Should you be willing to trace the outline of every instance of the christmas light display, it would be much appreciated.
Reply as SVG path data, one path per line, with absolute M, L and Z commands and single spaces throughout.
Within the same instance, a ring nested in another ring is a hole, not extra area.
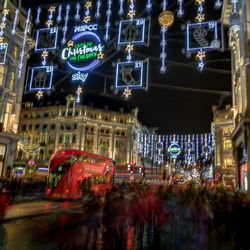
M 76 93 L 76 102 L 79 103 L 80 103 L 82 92 L 83 94 L 83 90 L 81 86 L 78 86 Z
M 40 20 L 41 10 L 42 12 L 41 7 L 38 7 L 37 9 L 37 13 L 35 23 L 36 24 L 38 25 L 40 22 Z
M 178 18 L 183 17 L 184 13 L 183 4 L 183 0 L 177 0 L 178 2 L 178 8 L 177 17 L 180 17 Z
M 23 40 L 22 47 L 20 55 L 20 59 L 18 67 L 18 79 L 22 78 L 21 77 L 23 66 L 23 64 L 25 52 L 27 40 L 27 37 L 30 26 L 31 10 L 30 8 L 28 11 L 28 12 L 25 24 L 25 26 Z
M 20 13 L 19 9 L 16 9 L 15 11 L 15 15 L 13 23 L 13 25 L 11 33 L 14 35 L 16 33 L 16 29 L 18 20 L 19 13 Z
M 97 0 L 96 6 L 96 10 L 95 17 L 96 19 L 100 19 L 101 18 L 101 14 L 100 11 L 102 3 L 101 0 Z
M 58 32 L 58 27 L 50 27 L 52 28 L 47 28 L 39 29 L 37 32 L 35 47 L 35 51 L 41 51 L 46 50 L 51 51 L 49 50 L 54 50 L 57 48 Z
M 152 8 L 152 0 L 147 0 L 146 8 L 149 12 Z
M 69 13 L 70 9 L 70 5 L 68 4 L 67 3 L 66 10 L 65 21 L 63 29 L 63 37 L 61 43 L 64 44 L 66 43 L 66 37 L 68 29 Z
M 53 16 L 56 10 L 56 7 L 54 6 L 50 6 L 50 8 L 48 10 L 49 13 L 48 18 L 46 22 L 46 25 L 49 29 L 52 25 L 53 27 Z
M 76 11 L 76 13 L 74 17 L 74 18 L 77 22 L 80 18 L 80 11 L 81 7 L 80 3 L 77 3 L 75 7 Z
M 0 65 L 1 65 L 5 64 L 7 53 L 8 47 L 8 43 L 1 42 L 0 45 L 0 56 L 1 54 L 0 59 Z
M 215 0 L 214 7 L 216 10 L 220 9 L 222 5 L 222 0 Z
M 110 32 L 111 23 L 111 19 L 112 9 L 111 10 L 112 4 L 112 0 L 107 0 L 108 9 L 106 13 L 107 21 L 106 19 L 105 28 L 105 33 L 104 40 L 107 41 L 109 40 L 110 36 L 109 32 Z
M 91 19 L 90 10 L 92 6 L 92 1 L 86 1 L 86 2 L 84 6 L 85 10 L 83 22 L 87 24 L 91 22 Z
M 121 17 L 124 13 L 124 1 L 126 0 L 119 0 L 119 9 L 118 13 Z
M 62 19 L 62 5 L 59 5 L 58 10 L 58 14 L 56 19 L 57 23 L 60 23 Z
M 166 10 L 167 6 L 167 1 L 165 0 L 163 0 L 162 5 L 162 11 L 163 11 L 159 16 L 158 20 L 159 24 L 161 27 L 161 41 L 160 45 L 162 49 L 161 52 L 160 56 L 161 64 L 160 71 L 161 73 L 165 73 L 167 68 L 166 66 L 167 52 L 167 32 L 169 28 L 173 25 L 174 20 L 174 16 L 172 12 Z

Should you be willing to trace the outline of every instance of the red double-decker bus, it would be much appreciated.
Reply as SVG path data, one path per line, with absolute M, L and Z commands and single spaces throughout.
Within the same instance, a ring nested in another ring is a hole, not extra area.
M 134 180 L 142 180 L 145 176 L 145 168 L 143 165 L 139 166 L 138 166 L 133 163 L 129 163 L 131 164 L 120 165 L 116 165 L 115 178 L 116 181 L 127 181 L 131 179 L 131 175 L 133 175 L 134 176 Z
M 77 150 L 66 149 L 64 150 L 60 150 L 53 154 L 50 160 L 49 165 L 49 173 L 47 182 L 46 195 L 47 198 L 58 199 L 78 199 L 82 197 L 85 193 L 92 193 L 97 196 L 103 196 L 107 192 L 111 190 L 114 180 L 114 175 L 115 167 L 114 162 L 112 159 L 89 153 Z

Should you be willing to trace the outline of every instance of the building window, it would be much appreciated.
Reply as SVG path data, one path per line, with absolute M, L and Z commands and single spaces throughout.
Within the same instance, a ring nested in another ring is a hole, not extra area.
M 16 60 L 18 57 L 18 47 L 16 46 L 14 46 L 13 54 L 13 58 Z
M 74 145 L 76 142 L 76 135 L 73 135 L 72 142 Z
M 4 66 L 0 66 L 0 86 L 4 85 L 3 84 L 4 78 L 4 70 L 5 70 Z
M 12 104 L 8 103 L 7 103 L 4 116 L 4 129 L 7 130 L 8 128 L 10 118 L 11 114 Z
M 232 144 L 231 140 L 227 139 L 223 141 L 223 149 L 226 151 L 232 150 Z
M 14 84 L 15 80 L 15 72 L 13 71 L 11 71 L 10 75 L 9 90 L 12 91 L 13 91 Z
M 52 129 L 50 130 L 55 130 L 55 124 L 51 124 L 50 128 Z

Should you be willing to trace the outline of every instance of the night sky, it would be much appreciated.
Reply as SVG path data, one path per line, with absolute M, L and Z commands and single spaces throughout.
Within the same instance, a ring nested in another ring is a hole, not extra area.
M 150 61 L 149 82 L 149 88 L 148 92 L 140 90 L 134 91 L 127 104 L 132 107 L 139 107 L 139 119 L 143 125 L 159 128 L 159 132 L 166 133 L 192 133 L 209 132 L 212 119 L 212 105 L 224 105 L 231 102 L 231 96 L 223 97 L 223 92 L 230 92 L 231 88 L 230 55 L 226 35 L 228 31 L 224 30 L 225 48 L 224 52 L 214 51 L 207 53 L 206 64 L 204 71 L 202 73 L 197 70 L 197 62 L 194 54 L 191 58 L 187 58 L 183 51 L 186 45 L 185 31 L 181 28 L 188 22 L 193 22 L 196 14 L 197 7 L 194 0 L 192 1 L 185 0 L 185 13 L 184 18 L 178 19 L 176 16 L 174 25 L 169 29 L 168 36 L 168 43 L 167 52 L 168 56 L 167 71 L 164 75 L 160 73 L 160 62 L 159 57 L 161 50 L 160 45 L 160 29 L 158 23 L 158 16 L 161 11 L 160 6 L 161 0 L 154 0 L 153 9 L 150 15 L 152 19 L 151 27 L 150 46 L 141 48 L 137 47 L 133 57 L 136 59 L 145 59 L 149 57 Z M 106 91 L 108 96 L 116 98 L 121 98 L 121 92 L 115 96 L 112 90 L 114 82 L 115 70 L 114 66 L 119 58 L 124 58 L 125 54 L 116 50 L 115 38 L 113 43 L 108 43 L 107 50 L 108 55 L 115 54 L 100 67 L 95 69 L 87 81 L 86 90 L 87 94 L 93 92 L 102 94 L 104 86 L 104 76 L 106 76 Z M 57 75 L 55 78 L 55 89 L 57 93 L 74 92 L 74 86 L 69 82 L 69 78 L 61 82 L 62 77 L 68 73 L 65 69 L 61 71 L 62 65 L 55 60 L 54 62 L 59 65 Z M 221 10 L 214 10 L 212 0 L 207 0 L 205 8 L 206 20 L 220 20 Z M 147 17 L 148 15 L 144 8 L 147 1 L 137 0 L 138 14 L 143 17 Z M 113 39 L 117 34 L 119 17 L 113 14 L 112 21 L 112 29 L 111 38 Z M 169 0 L 169 9 L 176 14 L 177 10 L 176 0 Z M 99 25 L 103 26 L 105 21 L 106 1 L 103 0 L 103 16 Z M 53 2 L 46 0 L 33 0 L 31 4 L 45 4 Z M 113 13 L 117 13 L 118 0 L 114 0 L 113 9 Z M 23 4 L 25 8 L 30 7 L 27 1 L 23 0 Z M 29 64 L 33 67 L 35 59 L 31 57 Z M 70 1 L 53 1 L 56 3 L 61 2 L 65 3 Z

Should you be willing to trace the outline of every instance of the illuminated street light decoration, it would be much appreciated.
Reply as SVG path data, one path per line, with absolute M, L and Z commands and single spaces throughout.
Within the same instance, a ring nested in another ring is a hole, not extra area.
M 47 50 L 52 51 L 50 50 L 55 50 L 57 46 L 58 34 L 58 27 L 50 27 L 52 28 L 47 28 L 39 29 L 37 32 L 35 47 L 35 52 L 40 51 Z
M 109 32 L 110 33 L 111 22 L 112 6 L 112 0 L 107 0 L 108 8 L 107 12 L 106 13 L 107 21 L 106 19 L 105 27 L 105 31 L 104 40 L 107 41 L 109 40 L 110 36 Z
M 173 25 L 174 21 L 174 16 L 172 12 L 166 10 L 167 5 L 166 1 L 163 1 L 162 6 L 163 8 L 163 12 L 159 15 L 158 20 L 159 24 L 161 28 L 161 41 L 160 45 L 162 49 L 161 52 L 160 56 L 161 62 L 161 66 L 160 71 L 161 73 L 165 73 L 166 72 L 166 68 L 167 50 L 166 52 L 167 44 L 167 32 L 169 28 Z
M 35 23 L 36 24 L 38 25 L 40 22 L 41 10 L 42 12 L 41 7 L 38 7 L 37 10 L 36 18 Z
M 130 87 L 126 87 L 123 93 L 123 97 L 124 95 L 125 99 L 128 99 L 132 94 L 132 90 L 130 89 L 128 88 Z
M 56 19 L 57 23 L 60 23 L 62 19 L 62 5 L 59 5 L 58 10 L 58 14 Z
M 136 16 L 135 4 L 135 0 L 129 0 L 129 10 L 128 14 L 127 14 L 131 21 L 132 19 L 133 21 L 135 14 Z
M 118 12 L 119 16 L 122 16 L 124 13 L 124 0 L 119 0 L 119 11 Z
M 220 9 L 222 6 L 222 0 L 215 0 L 214 7 L 216 10 Z
M 71 5 L 67 4 L 66 9 L 65 21 L 63 29 L 63 37 L 61 43 L 64 44 L 66 43 L 66 38 L 68 27 L 69 16 L 70 6 Z
M 16 9 L 15 11 L 15 15 L 13 23 L 13 25 L 11 33 L 14 35 L 16 33 L 16 29 L 18 20 L 19 13 L 20 13 L 19 9 Z
M 76 13 L 74 17 L 74 18 L 77 22 L 80 18 L 80 11 L 81 7 L 79 2 L 78 2 L 75 7 Z
M 232 7 L 232 11 L 233 13 L 237 13 L 237 8 L 238 0 L 231 0 Z
M 101 0 L 97 0 L 96 6 L 96 10 L 95 17 L 96 19 L 100 19 L 101 18 L 101 14 L 100 11 L 102 3 Z
M 18 79 L 22 78 L 21 77 L 23 65 L 24 58 L 26 46 L 27 41 L 27 37 L 30 26 L 31 13 L 31 9 L 29 7 L 27 17 L 26 19 L 24 33 L 22 47 L 20 55 L 20 59 L 18 67 Z
M 78 86 L 76 93 L 76 102 L 79 103 L 80 103 L 82 92 L 83 94 L 83 88 L 80 86 Z
M 181 18 L 182 17 L 184 16 L 183 1 L 184 0 L 177 0 L 178 2 L 178 8 L 177 17 Z
M 90 9 L 92 8 L 92 1 L 88 1 L 90 0 L 86 1 L 85 5 L 84 6 L 85 10 L 83 22 L 86 24 L 90 23 L 91 21 Z
M 36 96 L 39 101 L 42 97 L 43 99 L 43 91 L 41 90 L 39 90 L 36 95 Z
M 152 8 L 152 0 L 147 0 L 146 9 L 148 11 L 150 11 Z
M 98 28 L 98 24 L 90 24 L 88 25 L 75 26 L 74 31 L 75 33 L 71 39 L 67 42 L 67 46 L 62 50 L 61 55 L 61 60 L 65 61 L 70 70 L 75 71 L 72 75 L 72 82 L 78 82 L 85 83 L 88 76 L 88 72 L 92 70 L 98 66 L 104 59 L 105 54 L 104 53 L 104 46 L 100 38 L 97 33 Z
M 46 24 L 46 25 L 49 29 L 52 25 L 53 27 L 53 16 L 56 10 L 56 7 L 54 6 L 50 6 L 50 8 L 48 10 L 49 13 L 48 18 Z
M 197 12 L 197 16 L 196 16 L 195 20 L 200 23 L 204 21 L 205 19 L 204 9 L 204 5 L 203 5 L 205 1 L 206 0 L 196 0 L 196 4 L 198 4 Z

